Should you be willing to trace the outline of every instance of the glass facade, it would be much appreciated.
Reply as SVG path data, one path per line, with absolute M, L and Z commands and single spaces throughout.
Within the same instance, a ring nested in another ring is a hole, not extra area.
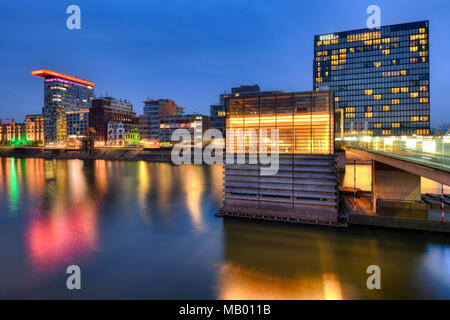
M 227 112 L 226 123 L 226 129 L 242 130 L 242 135 L 247 130 L 252 130 L 256 133 L 256 137 L 240 137 L 241 141 L 245 141 L 245 153 L 252 153 L 259 140 L 260 129 L 267 129 L 267 146 L 272 151 L 273 145 L 270 140 L 271 130 L 278 129 L 279 135 L 278 153 L 283 154 L 334 154 L 334 120 L 333 93 L 329 91 L 316 92 L 278 93 L 258 93 L 230 98 L 226 105 Z M 233 150 L 227 150 L 227 152 L 237 152 L 237 144 Z
M 77 111 L 67 111 L 66 115 L 67 121 L 67 136 L 86 137 L 88 132 L 88 121 L 90 108 Z
M 313 85 L 315 92 L 323 89 L 335 91 L 335 108 L 344 110 L 344 130 L 346 135 L 362 134 L 379 136 L 384 135 L 394 136 L 409 135 L 426 135 L 430 133 L 430 87 L 429 64 L 429 21 L 422 21 L 381 27 L 377 29 L 363 29 L 315 36 L 313 70 L 314 74 Z

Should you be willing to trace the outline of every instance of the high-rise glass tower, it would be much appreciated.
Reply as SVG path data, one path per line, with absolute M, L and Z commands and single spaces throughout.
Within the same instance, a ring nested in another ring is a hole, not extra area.
M 330 89 L 335 91 L 335 108 L 344 110 L 344 129 L 346 135 L 358 134 L 377 135 L 425 135 L 430 133 L 430 84 L 429 61 L 429 21 L 422 21 L 410 23 L 386 26 L 379 28 L 348 31 L 315 36 L 313 73 L 313 90 Z
M 67 120 L 66 115 L 67 111 L 78 111 L 90 108 L 92 103 L 94 82 L 85 80 L 48 70 L 43 69 L 32 71 L 32 75 L 38 76 L 44 78 L 44 105 L 43 110 L 45 134 L 45 143 L 63 142 L 67 136 Z

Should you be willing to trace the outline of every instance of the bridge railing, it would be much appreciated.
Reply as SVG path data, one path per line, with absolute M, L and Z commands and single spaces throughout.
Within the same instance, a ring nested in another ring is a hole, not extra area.
M 431 164 L 450 169 L 450 136 L 441 137 L 425 136 L 403 136 L 399 137 L 391 136 L 382 137 L 362 136 L 348 136 L 336 139 L 336 147 L 345 146 L 354 147 L 380 153 L 395 155 L 400 158 L 404 158 L 411 162 Z

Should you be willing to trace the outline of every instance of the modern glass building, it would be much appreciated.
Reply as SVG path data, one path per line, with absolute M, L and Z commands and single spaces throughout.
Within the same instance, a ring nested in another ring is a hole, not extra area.
M 331 225 L 339 224 L 337 210 L 338 206 L 336 164 L 334 141 L 334 96 L 332 91 L 323 91 L 319 92 L 296 92 L 292 93 L 276 92 L 259 92 L 231 97 L 226 102 L 227 156 L 244 156 L 245 163 L 227 160 L 224 166 L 224 205 L 217 215 L 226 215 L 261 219 Z M 279 166 L 275 173 L 268 175 L 262 174 L 260 169 L 265 166 L 262 162 L 250 163 L 251 156 L 260 154 L 261 143 L 266 144 L 269 153 L 279 155 Z M 272 133 L 278 132 L 278 139 Z
M 66 115 L 67 111 L 76 111 L 90 108 L 92 103 L 94 82 L 85 80 L 48 70 L 44 69 L 32 71 L 32 75 L 45 78 L 44 87 L 44 105 L 43 109 L 45 132 L 45 143 L 63 142 L 67 136 L 67 120 Z
M 148 98 L 144 103 L 144 108 L 143 106 L 144 115 L 150 116 L 149 127 L 149 138 L 152 140 L 160 140 L 160 118 L 173 115 L 180 115 L 184 113 L 184 108 L 177 105 L 173 100 L 167 99 L 159 99 L 157 100 Z
M 421 21 L 410 23 L 386 26 L 376 29 L 364 29 L 320 35 L 316 35 L 314 41 L 313 86 L 315 91 L 331 89 L 335 91 L 335 108 L 344 110 L 344 128 L 346 135 L 361 134 L 378 136 L 383 135 L 426 135 L 430 133 L 430 83 L 429 60 L 429 21 Z
M 88 131 L 88 122 L 90 109 L 84 109 L 76 111 L 66 111 L 67 125 L 67 136 L 73 138 L 82 138 L 87 137 Z

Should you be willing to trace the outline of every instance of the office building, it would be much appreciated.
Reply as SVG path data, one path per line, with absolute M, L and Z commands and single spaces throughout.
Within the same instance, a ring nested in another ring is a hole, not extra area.
M 189 131 L 191 138 L 192 143 L 198 142 L 200 143 L 202 142 L 201 138 L 204 132 L 210 128 L 210 117 L 198 114 L 190 114 L 186 115 L 173 115 L 160 118 L 160 142 L 162 146 L 166 145 L 168 146 L 174 144 L 178 142 L 172 142 L 171 138 L 174 131 L 178 129 L 185 129 Z
M 88 130 L 89 124 L 88 122 L 90 109 L 82 109 L 74 111 L 66 111 L 67 125 L 67 139 L 73 139 L 86 138 L 88 134 Z
M 220 103 L 215 105 L 210 105 L 210 116 L 211 128 L 220 130 L 225 137 L 225 126 L 226 112 L 225 107 L 226 101 L 229 97 L 242 95 L 243 94 L 251 93 L 260 92 L 260 88 L 257 84 L 255 85 L 242 85 L 239 87 L 234 87 L 231 89 L 231 93 L 225 93 L 220 95 Z
M 144 104 L 143 110 L 145 115 L 150 117 L 149 128 L 150 135 L 149 139 L 159 141 L 160 139 L 160 118 L 168 116 L 174 116 L 183 114 L 184 108 L 177 105 L 173 100 L 167 99 L 160 99 L 156 100 L 150 98 L 143 102 Z
M 383 135 L 395 136 L 406 135 L 425 135 L 430 133 L 430 79 L 429 56 L 429 21 L 422 21 L 386 26 L 376 29 L 364 29 L 318 35 L 314 39 L 313 90 L 335 90 L 336 109 L 344 109 L 345 135 L 361 134 L 378 136 Z
M 26 115 L 25 120 L 27 140 L 35 142 L 40 145 L 44 144 L 45 140 L 45 135 L 44 116 L 41 114 L 35 114 L 33 115 Z
M 66 115 L 67 111 L 76 111 L 82 109 L 86 109 L 90 108 L 93 97 L 94 82 L 85 80 L 45 69 L 32 71 L 32 75 L 44 78 L 44 105 L 43 109 L 45 132 L 45 140 L 46 144 L 53 143 L 63 143 L 67 136 L 67 120 Z
M 111 97 L 105 97 L 101 98 L 95 99 L 92 102 L 92 107 L 89 116 L 89 127 L 95 129 L 94 138 L 94 145 L 99 146 L 106 145 L 111 142 L 117 137 L 116 132 L 111 132 L 111 129 L 132 129 L 133 133 L 136 128 L 139 132 L 138 123 L 138 119 L 135 112 L 133 110 L 133 106 L 126 100 L 122 101 Z M 125 126 L 128 124 L 137 126 L 136 127 L 132 126 Z M 111 121 L 111 126 L 107 126 Z M 118 126 L 121 122 L 122 126 Z M 125 135 L 126 131 L 122 132 Z M 108 140 L 108 135 L 111 138 Z M 124 140 L 125 136 L 123 139 L 118 140 Z
M 245 164 L 227 161 L 224 167 L 224 204 L 218 214 L 259 219 L 267 219 L 291 222 L 316 223 L 331 225 L 338 224 L 338 205 L 336 165 L 334 146 L 334 96 L 332 91 L 320 91 L 322 92 L 268 93 L 264 92 L 230 97 L 226 103 L 227 118 L 226 125 L 228 144 L 232 143 L 230 135 L 233 131 L 236 136 L 247 134 L 238 139 L 234 146 L 227 145 L 227 155 L 235 155 L 242 150 L 246 159 Z M 264 164 L 250 164 L 249 159 L 252 155 L 260 155 L 258 144 L 266 140 L 270 154 L 279 153 L 279 167 L 277 173 L 270 175 L 263 175 L 260 170 Z M 273 130 L 279 130 L 278 145 L 272 138 Z M 260 129 L 268 130 L 266 136 L 260 136 Z M 253 130 L 253 137 L 245 130 Z M 239 140 L 244 145 L 238 149 Z

